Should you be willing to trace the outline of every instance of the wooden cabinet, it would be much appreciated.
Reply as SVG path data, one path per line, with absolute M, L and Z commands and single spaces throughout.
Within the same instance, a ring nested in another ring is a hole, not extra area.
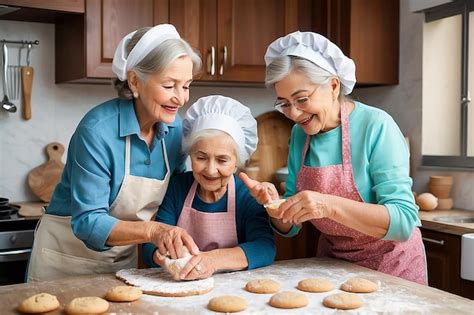
M 304 222 L 301 230 L 297 236 L 291 238 L 287 238 L 274 233 L 275 240 L 277 249 L 276 260 L 283 260 L 303 258 L 315 257 L 320 233 L 310 222 Z
M 170 2 L 170 23 L 175 25 L 182 37 L 189 41 L 191 45 L 200 51 L 203 61 L 203 73 L 200 80 L 205 81 L 234 82 L 264 82 L 265 70 L 264 55 L 268 46 L 273 40 L 297 29 L 303 23 L 309 21 L 311 11 L 304 8 L 306 1 L 286 0 L 174 0 Z
M 364 86 L 398 84 L 399 54 L 399 0 L 314 0 L 313 5 L 313 30 L 326 36 L 340 47 L 346 55 L 353 59 L 356 65 L 356 77 L 358 86 Z
M 41 0 L 0 0 L 0 4 L 4 5 L 24 8 L 41 9 L 59 11 L 65 12 L 84 13 L 84 0 L 51 0 L 47 1 Z
M 109 82 L 109 79 L 114 77 L 111 67 L 113 57 L 116 47 L 123 36 L 141 27 L 154 25 L 162 23 L 168 23 L 168 0 L 137 0 L 133 1 L 123 0 L 86 0 L 86 10 L 85 15 L 73 16 L 57 22 L 55 27 L 56 35 L 56 83 L 69 82 L 81 83 L 86 82 Z
M 442 290 L 469 298 L 474 299 L 474 282 L 461 279 L 460 274 L 461 239 L 459 235 L 454 235 L 426 229 L 421 230 L 426 251 L 428 271 L 428 278 L 429 286 L 437 288 Z

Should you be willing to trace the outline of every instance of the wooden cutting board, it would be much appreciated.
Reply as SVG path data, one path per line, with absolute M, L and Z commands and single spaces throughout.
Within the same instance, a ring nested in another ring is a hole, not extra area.
M 64 146 L 56 141 L 46 146 L 46 152 L 48 157 L 48 161 L 33 169 L 28 176 L 28 184 L 33 193 L 44 202 L 49 202 L 55 187 L 59 182 L 65 165 L 62 163 L 61 158 L 64 152 Z
M 272 111 L 263 114 L 257 117 L 258 134 L 259 140 L 256 152 L 252 156 L 249 162 L 249 166 L 259 166 L 259 171 L 257 180 L 272 182 L 277 185 L 274 175 L 275 171 L 287 165 L 288 151 L 288 144 L 292 126 L 294 125 L 294 122 L 285 117 L 284 115 L 276 111 Z

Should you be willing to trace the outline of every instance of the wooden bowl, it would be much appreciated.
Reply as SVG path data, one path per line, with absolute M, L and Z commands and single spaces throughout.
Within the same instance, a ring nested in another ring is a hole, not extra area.
M 451 176 L 443 176 L 437 175 L 439 176 L 430 176 L 429 183 L 429 184 L 446 185 L 452 185 L 453 183 L 453 177 Z
M 438 205 L 436 209 L 439 210 L 448 210 L 452 209 L 453 205 L 453 199 L 451 198 L 439 198 L 438 201 Z
M 452 184 L 435 184 L 429 183 L 428 188 L 429 192 L 439 198 L 449 198 L 450 196 L 451 191 L 452 187 Z

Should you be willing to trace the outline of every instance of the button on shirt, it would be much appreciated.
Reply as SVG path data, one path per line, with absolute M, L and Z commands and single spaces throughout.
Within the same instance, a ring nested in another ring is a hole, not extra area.
M 165 140 L 171 173 L 182 173 L 185 169 L 185 157 L 182 153 L 181 146 L 182 131 L 181 120 L 179 115 L 171 125 L 160 123 L 156 125 L 155 136 L 151 151 L 144 140 L 139 137 L 140 129 L 132 101 L 113 99 L 94 108 L 82 119 L 70 141 L 67 160 L 61 180 L 57 186 L 47 210 L 48 214 L 63 216 L 72 216 L 72 228 L 75 235 L 84 242 L 86 246 L 92 249 L 101 251 L 110 248 L 105 243 L 111 231 L 119 219 L 108 215 L 109 208 L 117 196 L 125 174 L 125 140 L 127 135 L 131 138 L 130 171 L 131 175 L 157 179 L 162 180 L 166 174 L 166 166 L 164 160 L 161 139 Z

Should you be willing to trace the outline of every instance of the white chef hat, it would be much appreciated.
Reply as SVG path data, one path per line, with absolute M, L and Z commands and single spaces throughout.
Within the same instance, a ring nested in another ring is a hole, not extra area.
M 342 91 L 344 95 L 350 94 L 356 82 L 355 73 L 355 65 L 352 59 L 345 56 L 339 47 L 320 34 L 312 32 L 304 32 L 296 31 L 278 39 L 271 43 L 267 49 L 265 56 L 265 61 L 267 66 L 275 59 L 282 56 L 296 56 L 306 59 L 339 78 L 342 87 Z
M 147 31 L 136 44 L 127 57 L 127 46 L 136 31 L 130 33 L 121 40 L 116 49 L 113 60 L 112 69 L 117 76 L 119 80 L 123 81 L 127 80 L 127 72 L 135 66 L 141 61 L 155 48 L 168 39 L 179 39 L 180 36 L 175 27 L 170 24 L 161 24 L 155 26 Z
M 230 135 L 235 141 L 238 147 L 238 153 L 240 162 L 242 163 L 249 159 L 256 149 L 258 140 L 257 133 L 257 123 L 255 119 L 252 115 L 250 109 L 236 100 L 228 97 L 217 95 L 211 95 L 199 99 L 189 107 L 183 120 L 183 133 L 185 141 L 188 141 L 193 135 L 202 130 L 211 129 L 215 129 L 223 131 Z

